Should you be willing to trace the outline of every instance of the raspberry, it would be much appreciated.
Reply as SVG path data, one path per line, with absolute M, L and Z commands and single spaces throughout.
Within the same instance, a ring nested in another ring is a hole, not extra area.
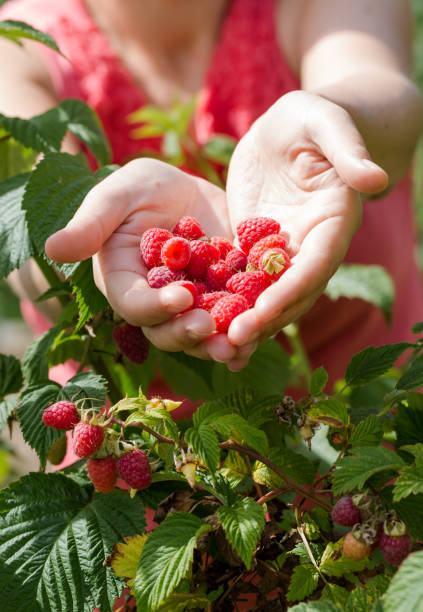
M 215 291 L 224 290 L 229 279 L 233 274 L 232 270 L 223 262 L 219 262 L 211 265 L 207 268 L 206 277 L 206 282 L 208 287 L 211 291 Z
M 113 336 L 115 343 L 122 354 L 132 363 L 141 364 L 147 359 L 149 351 L 149 342 L 140 328 L 126 323 L 125 324 L 118 326 L 113 329 Z
M 401 564 L 403 560 L 407 557 L 410 552 L 412 539 L 410 535 L 406 534 L 402 536 L 391 536 L 385 533 L 383 533 L 380 539 L 380 548 L 385 559 L 389 564 L 397 566 Z
M 161 251 L 161 258 L 163 263 L 171 270 L 179 270 L 186 267 L 188 265 L 191 255 L 190 243 L 185 238 L 179 237 L 172 237 L 163 244 Z
M 270 218 L 264 217 L 257 217 L 248 219 L 240 223 L 237 227 L 238 240 L 242 251 L 248 253 L 251 247 L 260 239 L 271 234 L 278 234 L 280 230 L 280 224 L 276 221 Z
M 147 269 L 162 265 L 161 254 L 161 250 L 164 243 L 173 237 L 171 233 L 167 230 L 162 228 L 152 228 L 145 231 L 142 235 L 140 243 L 140 248 L 141 258 Z
M 199 222 L 193 217 L 189 216 L 183 216 L 176 225 L 173 230 L 173 234 L 176 236 L 180 236 L 188 240 L 196 240 L 201 237 L 206 235 Z
M 273 248 L 266 251 L 261 258 L 259 269 L 265 271 L 272 283 L 279 279 L 290 266 L 291 262 L 289 257 L 286 252 L 282 249 Z
M 219 250 L 209 242 L 198 240 L 191 242 L 191 258 L 186 270 L 190 277 L 196 279 L 203 279 L 206 273 L 208 266 L 218 262 L 220 255 Z
M 101 459 L 93 459 L 89 458 L 87 461 L 87 470 L 91 480 L 96 490 L 105 493 L 111 492 L 115 487 L 117 476 L 117 472 L 115 459 L 111 456 Z
M 206 284 L 200 281 L 193 281 L 193 283 L 197 291 L 197 295 L 200 295 L 208 292 L 208 288 Z
M 225 260 L 226 265 L 235 272 L 241 271 L 245 271 L 248 262 L 247 255 L 238 249 L 233 248 L 228 254 Z
M 350 496 L 346 496 L 339 499 L 334 506 L 332 512 L 332 517 L 333 521 L 341 525 L 346 526 L 352 526 L 361 521 L 361 515 L 360 511 L 354 504 Z
M 185 274 L 180 270 L 170 270 L 166 265 L 155 267 L 150 269 L 147 274 L 147 280 L 150 287 L 155 288 L 160 288 L 165 286 L 172 282 L 182 280 L 185 278 Z
M 232 295 L 226 291 L 217 291 L 215 292 L 207 292 L 203 294 L 197 296 L 194 302 L 194 308 L 199 308 L 210 312 L 217 302 L 224 297 Z
M 226 288 L 233 293 L 238 294 L 246 298 L 250 307 L 254 306 L 257 298 L 266 288 L 270 286 L 271 282 L 268 275 L 262 271 L 254 271 L 248 272 L 241 272 L 237 273 L 230 278 L 227 283 Z
M 280 249 L 284 250 L 286 245 L 286 241 L 284 237 L 279 234 L 272 234 L 265 237 L 256 242 L 251 248 L 248 255 L 248 262 L 257 269 L 261 269 L 260 265 L 261 259 L 265 252 L 270 249 Z
M 210 238 L 210 242 L 212 245 L 217 247 L 220 253 L 220 259 L 225 260 L 228 253 L 232 250 L 233 246 L 229 240 L 223 237 L 214 236 Z
M 371 546 L 366 545 L 365 543 L 358 539 L 357 539 L 352 530 L 345 535 L 343 543 L 343 551 L 344 555 L 352 560 L 357 561 L 364 559 L 371 551 Z
M 226 332 L 228 329 L 233 319 L 240 314 L 249 308 L 248 301 L 243 296 L 234 294 L 222 298 L 215 304 L 210 313 L 216 324 L 216 331 L 221 332 Z
M 135 449 L 122 456 L 117 462 L 117 467 L 120 475 L 131 488 L 136 489 L 143 489 L 149 486 L 151 482 L 151 468 L 146 454 L 141 449 Z
M 104 439 L 104 432 L 103 428 L 97 425 L 93 425 L 90 423 L 82 421 L 75 426 L 73 433 L 73 444 L 75 453 L 82 458 L 88 457 L 96 451 L 101 445 Z
M 42 416 L 42 420 L 45 425 L 59 430 L 70 430 L 81 420 L 74 403 L 66 400 L 55 403 L 47 407 L 44 411 Z

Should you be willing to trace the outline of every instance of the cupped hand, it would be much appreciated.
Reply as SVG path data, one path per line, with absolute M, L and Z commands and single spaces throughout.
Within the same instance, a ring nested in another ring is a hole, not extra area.
M 268 216 L 280 222 L 282 231 L 289 235 L 288 249 L 293 264 L 280 279 L 259 296 L 254 308 L 242 314 L 233 321 L 228 332 L 229 339 L 234 345 L 246 347 L 275 333 L 307 312 L 324 290 L 327 283 L 344 258 L 352 238 L 361 224 L 362 208 L 360 193 L 376 193 L 386 188 L 388 180 L 386 173 L 371 161 L 365 145 L 349 114 L 339 106 L 316 95 L 296 90 L 286 95 L 257 120 L 236 147 L 229 167 L 227 190 L 227 201 L 233 229 L 241 221 L 249 217 Z M 245 349 L 243 357 L 237 356 L 228 363 L 232 370 L 242 369 L 250 355 Z
M 46 253 L 53 260 L 59 262 L 80 261 L 92 256 L 96 284 L 106 297 L 114 310 L 131 324 L 143 327 L 143 331 L 153 344 L 164 350 L 173 351 L 185 350 L 189 354 L 205 359 L 211 358 L 222 362 L 242 357 L 251 347 L 235 347 L 229 342 L 226 334 L 213 334 L 215 327 L 213 319 L 206 311 L 195 309 L 176 316 L 192 305 L 192 295 L 186 288 L 172 285 L 159 289 L 149 288 L 146 278 L 147 270 L 141 261 L 139 251 L 140 237 L 145 230 L 152 227 L 172 228 L 183 215 L 195 216 L 209 236 L 218 235 L 233 238 L 227 211 L 225 192 L 208 182 L 159 161 L 145 158 L 131 161 L 108 177 L 90 191 L 75 215 L 65 228 L 50 237 L 46 244 Z

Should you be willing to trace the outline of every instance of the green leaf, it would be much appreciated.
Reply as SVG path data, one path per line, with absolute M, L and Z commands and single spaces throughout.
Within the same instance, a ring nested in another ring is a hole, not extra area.
M 343 538 L 334 543 L 329 542 L 323 554 L 320 565 L 320 570 L 329 576 L 340 577 L 356 572 L 362 571 L 368 565 L 368 559 L 366 558 L 359 561 L 354 561 L 345 556 L 342 551 L 343 543 Z
M 76 332 L 80 330 L 95 314 L 109 307 L 109 305 L 104 295 L 99 290 L 95 284 L 93 275 L 92 264 L 92 260 L 89 259 L 80 263 L 72 275 L 72 281 L 73 291 L 78 306 L 79 316 L 78 322 L 75 328 Z
M 179 394 L 183 394 L 193 401 L 198 400 L 202 400 L 213 399 L 214 394 L 207 382 L 207 376 L 204 376 L 204 368 L 210 369 L 213 365 L 195 358 L 176 353 L 171 353 L 155 350 L 160 371 L 164 379 L 174 392 Z
M 127 492 L 116 490 L 108 494 L 92 494 L 92 486 L 81 487 L 71 479 L 61 474 L 48 474 L 32 473 L 0 492 L 0 562 L 2 569 L 0 576 L 0 609 L 33 612 L 44 610 L 54 612 L 91 612 L 96 606 L 102 610 L 109 610 L 113 608 L 115 598 L 119 597 L 124 583 L 114 575 L 104 562 L 116 541 L 142 531 L 145 526 L 143 509 L 137 499 L 131 499 Z
M 352 446 L 376 446 L 381 443 L 383 436 L 383 429 L 379 419 L 374 416 L 369 416 L 355 427 L 350 437 L 349 441 Z
M 176 592 L 171 594 L 167 600 L 159 607 L 158 612 L 184 612 L 189 610 L 193 610 L 196 612 L 199 610 L 207 610 L 210 603 L 210 600 L 205 596 L 193 593 Z
M 423 523 L 422 518 L 423 494 L 412 495 L 397 502 L 393 502 L 393 485 L 389 485 L 384 487 L 381 492 L 382 497 L 387 503 L 398 515 L 401 520 L 406 524 L 409 531 L 413 538 L 420 540 L 423 540 Z
M 341 608 L 329 601 L 325 600 L 323 601 L 312 601 L 305 603 L 301 603 L 289 608 L 289 612 L 341 612 Z
M 250 475 L 250 470 L 246 462 L 240 453 L 233 451 L 229 451 L 225 459 L 223 469 L 222 467 L 221 472 L 224 476 L 231 484 L 235 488 L 243 481 L 245 477 Z
M 290 602 L 304 599 L 313 593 L 317 586 L 319 579 L 319 575 L 313 565 L 309 564 L 297 565 L 292 573 L 288 591 L 286 597 Z
M 29 236 L 25 215 L 25 211 L 22 210 L 22 203 L 25 187 L 29 177 L 29 174 L 20 174 L 4 181 L 0 182 L 0 277 L 5 277 L 16 268 L 19 268 L 34 254 Z
M 423 608 L 423 582 L 422 578 L 423 572 L 423 551 L 419 551 L 411 555 L 402 563 L 400 568 L 394 576 L 386 593 L 383 599 L 383 612 L 420 612 Z
M 23 371 L 26 381 L 30 384 L 34 383 L 41 379 L 48 379 L 48 352 L 60 330 L 58 327 L 52 327 L 42 335 L 31 343 L 24 355 L 22 363 Z
M 210 425 L 214 429 L 227 438 L 231 438 L 235 441 L 241 442 L 243 441 L 249 446 L 256 450 L 261 454 L 266 454 L 268 449 L 268 445 L 266 436 L 264 432 L 250 424 L 238 414 L 233 413 L 231 414 L 224 415 L 214 420 Z
M 423 332 L 423 321 L 418 323 L 414 325 L 413 324 L 412 331 L 413 333 L 418 334 L 422 332 Z
M 164 521 L 151 533 L 144 546 L 133 588 L 138 609 L 144 612 L 154 612 L 169 596 L 189 573 L 191 569 L 193 554 L 198 537 L 210 530 L 210 526 L 194 515 L 180 512 L 167 515 Z
M 194 452 L 209 469 L 213 472 L 217 470 L 220 452 L 216 435 L 212 429 L 207 425 L 201 425 L 198 429 L 190 428 L 185 432 L 185 439 Z
M 333 399 L 326 400 L 321 400 L 314 403 L 308 412 L 308 416 L 317 422 L 325 424 L 335 428 L 343 428 L 349 423 L 349 419 L 347 407 L 343 402 Z
M 21 46 L 21 38 L 33 40 L 41 43 L 54 50 L 59 53 L 61 53 L 54 39 L 49 35 L 36 29 L 24 22 L 12 20 L 4 20 L 0 22 L 0 36 L 4 37 Z
M 397 446 L 400 447 L 407 444 L 420 443 L 423 439 L 423 395 L 420 393 L 408 392 L 407 397 L 407 406 L 402 401 L 398 406 L 398 411 L 395 420 L 395 428 L 397 435 Z
M 266 455 L 268 459 L 277 465 L 288 477 L 297 482 L 303 484 L 311 484 L 314 479 L 316 472 L 315 466 L 304 456 L 294 451 L 287 447 L 272 447 Z M 259 461 L 256 461 L 253 467 L 254 480 L 259 483 L 274 488 L 283 486 L 284 481 L 272 470 Z
M 80 362 L 83 356 L 87 338 L 82 338 L 74 333 L 68 336 L 60 336 L 56 339 L 48 353 L 48 364 L 49 368 L 59 364 L 61 364 L 71 359 L 77 362 Z
M 419 456 L 413 464 L 402 469 L 400 475 L 396 480 L 393 493 L 393 500 L 396 502 L 410 495 L 415 495 L 419 493 L 423 493 L 423 456 Z
M 106 402 L 107 386 L 107 382 L 102 376 L 89 371 L 78 373 L 68 380 L 66 384 L 60 392 L 60 399 L 67 399 L 73 401 L 79 400 L 83 398 L 88 398 L 87 403 L 88 407 L 102 408 Z
M 346 383 L 351 386 L 356 386 L 365 384 L 373 380 L 386 373 L 395 363 L 401 354 L 407 349 L 414 345 L 404 342 L 394 344 L 384 345 L 377 347 L 371 346 L 365 349 L 354 356 L 349 363 L 346 370 L 345 377 Z
M 336 300 L 341 297 L 352 298 L 359 298 L 368 302 L 380 308 L 388 322 L 390 321 L 392 313 L 392 307 L 395 295 L 394 285 L 390 276 L 383 267 L 375 265 L 349 264 L 342 264 L 331 278 L 326 288 L 325 293 L 331 300 Z
M 4 400 L 0 401 L 0 434 L 1 434 L 8 421 L 9 418 L 16 409 L 17 405 L 17 398 L 9 398 Z
M 248 569 L 251 567 L 251 561 L 265 523 L 265 519 L 264 508 L 248 497 L 236 501 L 232 506 L 222 506 L 218 509 L 217 514 L 222 524 L 226 537 L 229 542 L 238 553 Z
M 423 386 L 423 355 L 414 360 L 398 381 L 396 385 L 396 389 L 407 390 L 413 390 L 418 389 Z
M 23 382 L 21 369 L 19 360 L 15 357 L 11 355 L 0 354 L 0 398 L 2 398 L 6 395 L 20 391 Z
M 324 389 L 326 385 L 328 378 L 328 374 L 324 367 L 320 365 L 320 367 L 313 371 L 310 383 L 310 395 L 317 395 L 321 393 Z
M 193 416 L 193 423 L 194 427 L 198 429 L 202 425 L 207 425 L 211 424 L 215 420 L 222 416 L 232 413 L 232 408 L 222 401 L 218 400 L 218 401 L 207 402 L 198 407 Z
M 22 173 L 30 172 L 35 164 L 36 163 L 37 155 L 31 148 L 25 147 L 10 136 L 7 131 L 0 127 L 0 181 Z
M 210 160 L 221 164 L 227 167 L 228 165 L 236 145 L 236 140 L 226 135 L 219 134 L 212 137 L 202 148 L 202 154 Z
M 379 598 L 383 595 L 390 583 L 388 576 L 382 575 L 378 575 L 366 582 L 365 586 L 361 586 L 351 591 L 344 607 L 346 612 L 372 612 L 375 604 Z
M 333 476 L 333 490 L 335 495 L 351 491 L 355 489 L 362 489 L 369 478 L 378 472 L 401 469 L 405 465 L 403 460 L 395 453 L 389 449 L 381 446 L 377 447 L 365 447 L 353 448 L 350 455 L 343 458 L 338 462 L 338 466 Z

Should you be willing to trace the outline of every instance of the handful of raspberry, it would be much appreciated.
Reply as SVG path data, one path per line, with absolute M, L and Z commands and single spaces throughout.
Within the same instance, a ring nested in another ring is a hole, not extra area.
M 240 249 L 235 248 L 226 238 L 217 236 L 207 237 L 199 222 L 193 217 L 186 216 L 180 219 L 171 232 L 162 228 L 152 228 L 145 231 L 141 237 L 140 246 L 141 260 L 148 270 L 147 279 L 151 288 L 160 288 L 175 282 L 188 289 L 193 294 L 193 303 L 191 308 L 200 308 L 209 312 L 215 321 L 217 332 L 226 332 L 232 320 L 246 310 L 253 307 L 259 295 L 282 275 L 290 267 L 291 262 L 286 250 L 286 240 L 280 233 L 280 224 L 271 218 L 263 217 L 252 218 L 240 223 L 237 228 L 237 233 Z

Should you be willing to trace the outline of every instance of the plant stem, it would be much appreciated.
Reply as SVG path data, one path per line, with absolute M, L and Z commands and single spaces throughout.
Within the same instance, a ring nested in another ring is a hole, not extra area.
M 34 259 L 50 286 L 53 287 L 59 285 L 62 281 L 52 267 L 42 256 L 36 255 Z M 58 295 L 54 297 L 56 297 L 62 306 L 66 306 L 70 300 L 63 295 Z
M 332 509 L 331 505 L 324 500 L 318 497 L 312 493 L 306 490 L 301 486 L 296 483 L 288 476 L 275 464 L 255 451 L 240 445 L 230 440 L 218 444 L 220 447 L 229 450 L 234 450 L 250 456 L 259 461 L 268 467 L 283 479 L 294 491 L 330 512 Z
M 299 327 L 296 323 L 292 323 L 284 327 L 282 331 L 284 332 L 288 339 L 295 356 L 298 362 L 300 371 L 307 385 L 309 388 L 312 374 L 312 368 L 306 351 L 301 338 Z
M 290 491 L 290 487 L 280 487 L 269 492 L 258 499 L 257 502 L 259 504 L 263 504 L 268 502 L 282 494 L 283 494 Z

